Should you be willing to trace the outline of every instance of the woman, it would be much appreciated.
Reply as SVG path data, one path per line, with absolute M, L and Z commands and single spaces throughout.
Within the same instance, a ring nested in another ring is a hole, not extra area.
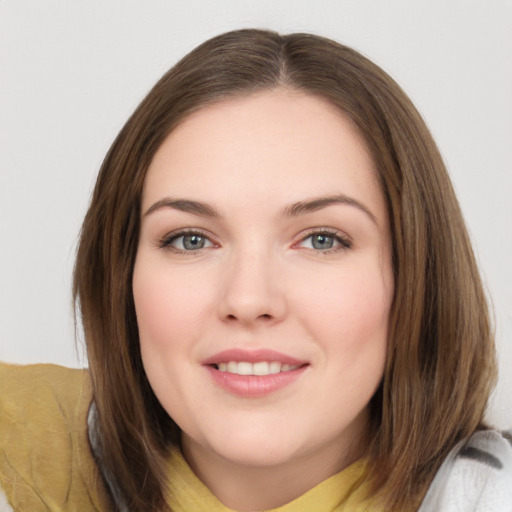
M 63 449 L 81 478 L 64 477 L 66 503 L 87 503 L 90 508 L 128 510 L 321 510 L 447 510 L 466 502 L 466 510 L 503 510 L 512 466 L 512 451 L 504 436 L 486 429 L 482 419 L 495 376 L 494 346 L 482 287 L 458 204 L 438 151 L 422 119 L 403 92 L 383 71 L 354 51 L 323 38 L 302 34 L 283 36 L 267 31 L 242 30 L 212 38 L 185 57 L 157 83 L 118 135 L 103 164 L 82 230 L 75 271 L 74 291 L 83 321 L 92 381 L 92 403 L 89 408 L 87 376 L 63 377 L 55 401 L 81 404 L 65 423 L 76 436 Z M 32 492 L 48 505 L 45 490 L 16 476 L 15 451 L 6 447 L 1 482 L 14 509 Z M 85 446 L 85 414 L 94 462 Z M 6 408 L 10 419 L 21 413 L 12 404 Z M 16 441 L 12 418 L 6 431 Z

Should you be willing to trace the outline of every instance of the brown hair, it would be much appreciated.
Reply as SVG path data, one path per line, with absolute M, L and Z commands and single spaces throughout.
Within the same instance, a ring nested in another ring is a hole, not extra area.
M 113 474 L 130 510 L 164 510 L 168 478 L 164 468 L 168 446 L 179 443 L 180 430 L 159 404 L 148 383 L 141 360 L 131 281 L 139 235 L 141 195 L 147 168 L 166 135 L 191 112 L 218 100 L 282 86 L 317 95 L 331 102 L 356 124 L 372 153 L 387 202 L 392 235 L 395 294 L 391 311 L 387 364 L 381 386 L 371 401 L 372 439 L 366 454 L 370 459 L 368 479 L 388 509 L 417 508 L 440 463 L 455 444 L 482 426 L 483 413 L 495 378 L 494 347 L 482 285 L 461 213 L 440 154 L 423 120 L 402 90 L 385 72 L 357 52 L 325 38 L 306 34 L 281 35 L 262 30 L 241 30 L 218 36 L 200 45 L 161 78 L 124 126 L 105 158 L 82 229 L 74 276 L 74 296 L 82 314 L 105 466 Z

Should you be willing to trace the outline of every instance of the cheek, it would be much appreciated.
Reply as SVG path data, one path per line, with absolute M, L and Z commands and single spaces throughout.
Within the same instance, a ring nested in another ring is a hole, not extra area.
M 142 350 L 149 344 L 157 346 L 161 349 L 170 348 L 181 340 L 188 340 L 198 337 L 200 330 L 200 319 L 205 318 L 212 302 L 211 293 L 212 286 L 205 286 L 204 277 L 190 276 L 185 272 L 179 270 L 170 270 L 168 265 L 149 265 L 140 260 L 135 265 L 133 280 L 133 292 Z
M 385 273 L 376 265 L 363 264 L 355 266 L 346 266 L 341 273 L 332 272 L 327 276 L 315 275 L 315 279 L 295 291 L 296 309 L 301 311 L 300 315 L 304 326 L 315 340 L 324 347 L 334 360 L 343 361 L 348 367 L 357 359 L 367 358 L 382 360 L 386 351 L 389 313 L 393 294 L 392 273 Z

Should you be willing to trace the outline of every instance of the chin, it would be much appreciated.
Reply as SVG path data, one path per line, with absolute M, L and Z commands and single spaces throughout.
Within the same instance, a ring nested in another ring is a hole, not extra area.
M 234 464 L 259 467 L 281 465 L 294 458 L 300 453 L 303 446 L 303 439 L 294 438 L 293 431 L 286 429 L 281 425 L 277 424 L 270 428 L 261 425 L 256 429 L 254 421 L 252 425 L 238 425 L 235 429 L 225 425 L 223 429 L 212 429 L 203 436 L 196 437 L 192 443 L 198 446 L 206 447 L 217 456 Z
M 254 440 L 253 442 L 240 444 L 238 443 L 229 443 L 229 446 L 223 445 L 217 452 L 220 456 L 234 464 L 245 466 L 261 467 L 280 466 L 294 459 L 297 454 L 297 450 L 295 450 L 290 446 L 277 446 L 276 443 L 270 443 L 266 440 Z

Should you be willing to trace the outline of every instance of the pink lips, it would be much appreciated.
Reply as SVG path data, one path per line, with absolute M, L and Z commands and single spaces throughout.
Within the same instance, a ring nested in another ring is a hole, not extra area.
M 291 384 L 303 373 L 309 365 L 306 361 L 300 360 L 272 350 L 263 349 L 250 351 L 241 349 L 230 349 L 218 353 L 204 360 L 203 364 L 216 384 L 226 391 L 237 396 L 251 398 L 263 397 Z M 295 369 L 267 375 L 241 375 L 217 369 L 217 364 L 230 361 L 256 363 L 266 361 L 275 361 L 293 366 L 299 366 Z

